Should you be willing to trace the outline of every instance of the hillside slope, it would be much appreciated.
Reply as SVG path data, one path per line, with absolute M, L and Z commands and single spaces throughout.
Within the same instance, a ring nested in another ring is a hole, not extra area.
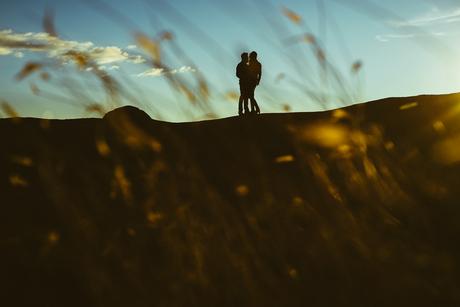
M 0 119 L 1 267 L 2 301 L 7 306 L 407 306 L 458 306 L 460 302 L 460 192 L 460 94 L 389 99 L 321 113 L 267 114 L 253 117 L 175 124 L 155 121 L 133 106 L 110 111 L 103 119 L 62 120 L 18 119 Z

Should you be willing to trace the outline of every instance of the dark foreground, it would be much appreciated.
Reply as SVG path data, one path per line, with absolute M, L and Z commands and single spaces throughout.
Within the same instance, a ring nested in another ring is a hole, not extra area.
M 110 113 L 103 119 L 48 121 L 36 119 L 0 119 L 0 279 L 1 306 L 460 306 L 460 95 L 385 100 L 351 107 L 339 111 L 320 113 L 261 115 L 253 118 L 233 118 L 199 123 L 171 124 L 154 121 L 136 108 L 123 108 Z

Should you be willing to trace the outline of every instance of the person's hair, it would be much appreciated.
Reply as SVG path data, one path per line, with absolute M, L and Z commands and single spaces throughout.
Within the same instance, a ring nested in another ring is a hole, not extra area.
M 245 52 L 241 54 L 241 59 L 243 59 L 243 60 L 248 58 L 248 53 Z
M 255 59 L 257 59 L 257 52 L 253 51 L 252 53 L 251 51 L 250 58 Z

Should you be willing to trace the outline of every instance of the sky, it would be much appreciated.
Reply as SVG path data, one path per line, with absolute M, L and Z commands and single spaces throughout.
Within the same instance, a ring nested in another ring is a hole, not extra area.
M 460 0 L 389 0 L 385 1 L 361 0 L 241 0 L 228 1 L 208 0 L 135 0 L 129 1 L 113 0 L 109 2 L 83 0 L 77 1 L 26 0 L 0 2 L 0 100 L 9 104 L 20 116 L 54 118 L 96 117 L 94 105 L 101 106 L 106 110 L 125 104 L 134 104 L 144 109 L 154 118 L 170 121 L 188 121 L 235 115 L 237 111 L 238 81 L 234 74 L 242 51 L 257 51 L 263 67 L 262 82 L 255 92 L 262 112 L 317 111 L 388 97 L 460 92 Z M 109 95 L 100 78 L 102 72 L 117 81 L 117 96 Z M 18 73 L 29 63 L 40 63 L 38 69 L 20 79 Z M 80 65 L 71 52 L 85 54 L 91 61 L 91 65 Z M 52 26 L 44 26 L 44 19 L 51 21 Z

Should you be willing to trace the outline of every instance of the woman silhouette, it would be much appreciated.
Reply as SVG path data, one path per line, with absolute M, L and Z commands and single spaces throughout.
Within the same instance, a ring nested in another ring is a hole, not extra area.
M 248 86 L 248 94 L 251 104 L 251 113 L 260 114 L 260 109 L 254 96 L 255 89 L 259 84 L 261 80 L 262 72 L 262 67 L 261 63 L 257 59 L 257 53 L 254 51 L 250 53 L 248 70 L 249 74 L 248 77 L 249 81 Z

